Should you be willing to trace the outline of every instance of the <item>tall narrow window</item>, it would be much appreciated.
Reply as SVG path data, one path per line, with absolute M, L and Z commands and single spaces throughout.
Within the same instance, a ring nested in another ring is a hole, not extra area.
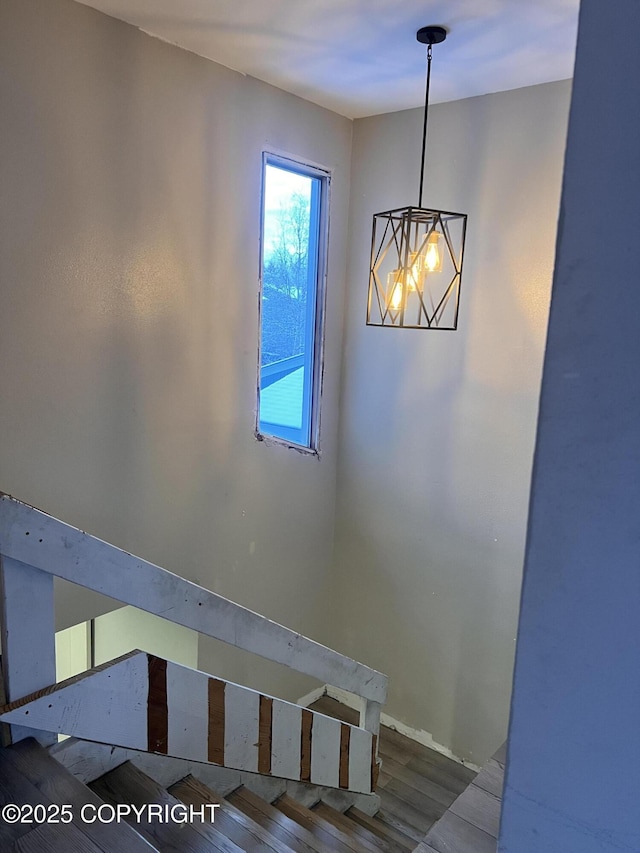
M 326 217 L 328 176 L 326 172 L 273 155 L 265 155 L 263 169 L 260 362 L 258 416 L 259 435 L 272 436 L 316 451 L 318 441 L 320 366 L 323 330 L 322 326 L 326 243 Z

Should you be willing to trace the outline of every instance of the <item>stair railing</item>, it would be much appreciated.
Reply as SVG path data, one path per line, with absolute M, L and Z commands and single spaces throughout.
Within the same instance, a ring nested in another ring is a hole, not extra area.
M 313 782 L 311 767 L 314 760 L 324 784 L 361 791 L 374 789 L 377 775 L 377 744 L 381 708 L 386 698 L 388 677 L 219 595 L 73 527 L 4 493 L 0 493 L 0 614 L 4 685 L 7 702 L 0 719 L 11 723 L 13 742 L 35 734 L 42 743 L 54 743 L 56 731 L 81 737 L 98 711 L 90 705 L 116 684 L 131 684 L 130 697 L 135 706 L 135 685 L 144 679 L 148 693 L 147 722 L 148 750 L 169 753 L 166 741 L 172 725 L 167 696 L 167 670 L 172 684 L 193 685 L 196 692 L 203 692 L 210 742 L 203 759 L 233 767 L 211 751 L 211 739 L 224 749 L 224 702 L 235 702 L 234 708 L 255 707 L 259 741 L 248 745 L 236 764 L 257 761 L 256 772 L 274 772 L 271 746 L 265 750 L 264 729 L 269 726 L 269 740 L 279 724 L 280 754 L 288 741 L 301 762 L 294 778 Z M 360 727 L 347 726 L 295 706 L 140 652 L 130 654 L 55 686 L 54 577 L 61 578 L 280 664 L 361 697 Z M 174 715 L 192 716 L 191 698 L 173 686 Z M 369 755 L 368 782 L 363 784 L 362 754 Z M 311 730 L 315 723 L 318 735 L 312 762 Z M 111 711 L 103 720 L 104 725 L 118 725 Z M 300 733 L 291 730 L 292 720 L 299 720 Z M 201 687 L 194 686 L 197 676 L 207 680 Z M 78 724 L 73 732 L 69 730 L 71 718 Z

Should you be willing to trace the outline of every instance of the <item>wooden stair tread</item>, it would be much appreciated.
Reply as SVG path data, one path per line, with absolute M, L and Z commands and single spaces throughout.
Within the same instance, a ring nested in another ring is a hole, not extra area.
M 403 760 L 398 757 L 397 750 L 390 754 L 385 748 L 380 750 L 383 766 L 386 759 L 390 757 L 402 764 L 409 770 L 431 781 L 447 791 L 457 796 L 469 785 L 472 780 L 465 780 L 453 775 L 430 762 L 424 760 L 413 755 L 409 755 L 407 760 Z
M 464 765 L 440 753 L 406 737 L 391 729 L 382 726 L 381 743 L 385 742 L 385 747 L 392 746 L 410 753 L 412 757 L 438 768 L 442 773 L 457 779 L 467 786 L 476 777 L 476 771 L 472 770 Z
M 68 804 L 72 805 L 75 818 L 72 824 L 8 824 L 0 821 L 0 850 L 38 850 L 60 849 L 96 851 L 111 851 L 115 849 L 137 853 L 150 853 L 155 849 L 131 827 L 120 824 L 85 823 L 79 819 L 79 808 L 88 803 L 99 805 L 103 802 L 90 790 L 59 764 L 33 739 L 29 738 L 15 745 L 0 750 L 0 806 L 9 803 L 50 806 Z
M 107 850 L 118 849 L 143 853 L 149 853 L 153 849 L 147 840 L 143 838 L 131 827 L 123 822 L 102 823 L 98 821 L 87 823 L 79 819 L 80 810 L 85 804 L 101 805 L 103 801 L 88 787 L 81 782 L 55 760 L 33 739 L 29 738 L 19 742 L 6 750 L 5 757 L 14 767 L 40 794 L 46 802 L 71 805 L 76 818 L 73 824 L 60 824 L 63 828 L 72 825 L 101 849 Z
M 499 798 L 472 783 L 457 799 L 450 809 L 451 813 L 457 815 L 496 839 L 498 835 L 500 818 L 501 802 Z
M 440 818 L 447 808 L 441 803 L 437 802 L 427 795 L 397 779 L 390 779 L 378 792 L 381 798 L 381 804 L 384 804 L 389 794 L 401 801 L 406 805 L 416 810 L 427 820 L 432 824 Z
M 392 746 L 409 754 L 431 763 L 440 768 L 445 772 L 469 784 L 476 775 L 475 771 L 431 748 L 417 742 L 386 726 L 382 725 L 380 729 L 380 749 L 383 750 L 383 745 Z M 353 725 L 359 725 L 359 713 L 328 696 L 324 696 L 310 706 L 313 710 L 317 710 L 324 714 L 340 719 Z
M 412 851 L 415 846 L 415 840 L 409 837 L 394 827 L 379 819 L 378 816 L 372 817 L 352 806 L 345 814 L 360 825 L 369 830 L 383 839 L 391 841 L 404 851 Z
M 117 848 L 111 846 L 99 846 L 75 824 L 29 824 L 23 823 L 10 825 L 3 822 L 0 834 L 0 849 L 5 853 L 39 853 L 43 851 L 54 853 L 105 853 Z M 10 801 L 20 805 L 52 805 L 42 797 L 35 803 L 32 798 L 25 800 L 20 798 L 19 790 L 25 791 L 16 787 Z M 12 783 L 16 777 L 6 773 L 6 765 L 3 765 L 0 771 L 5 783 Z M 120 850 L 135 850 L 140 848 L 120 846 Z M 152 848 L 147 845 L 146 850 L 151 852 Z M 9 802 L 3 798 L 2 804 Z M 146 843 L 140 838 L 141 843 Z
M 424 845 L 429 845 L 437 853 L 496 853 L 497 847 L 496 839 L 457 815 L 449 811 L 443 817 L 433 828 L 424 841 Z
M 197 806 L 207 803 L 217 804 L 222 807 L 216 810 L 215 823 L 216 827 L 247 853 L 293 853 L 293 851 L 280 840 L 273 837 L 268 831 L 238 808 L 196 778 L 190 775 L 171 786 L 168 790 L 171 794 L 187 804 Z
M 122 851 L 128 851 L 129 847 L 99 847 L 95 844 L 78 828 L 73 824 L 39 824 L 16 840 L 10 849 L 14 853 L 66 853 L 104 853 L 115 850 Z M 2 847 L 3 853 L 8 853 L 9 848 Z
M 135 824 L 140 833 L 151 839 L 161 853 L 232 853 L 242 853 L 241 848 L 228 839 L 210 823 L 195 821 L 189 825 L 175 822 L 160 823 L 153 820 L 146 820 Z M 132 804 L 139 807 L 145 804 L 155 803 L 163 805 L 174 805 L 180 802 L 153 780 L 128 761 L 91 783 L 91 788 L 104 800 L 115 805 L 119 803 Z
M 380 837 L 348 817 L 345 814 L 320 801 L 311 809 L 346 833 L 351 835 L 358 840 L 363 850 L 373 853 L 377 851 L 381 853 L 403 853 L 404 849 L 399 847 L 389 840 L 384 840 Z
M 411 849 L 420 841 L 424 838 L 426 832 L 408 823 L 396 814 L 388 811 L 384 809 L 380 809 L 376 816 L 376 821 L 383 823 L 401 833 L 411 841 Z
M 394 779 L 427 796 L 441 806 L 441 812 L 450 806 L 456 798 L 457 794 L 428 777 L 422 775 L 389 757 L 383 756 L 383 764 L 378 783 L 378 787 L 387 787 L 390 779 Z
M 361 847 L 358 842 L 326 820 L 320 814 L 305 807 L 286 794 L 275 800 L 274 806 L 286 815 L 304 827 L 330 849 L 338 853 L 360 853 Z
M 453 801 L 475 778 L 476 773 L 458 762 L 385 726 L 380 726 L 379 753 L 382 760 L 381 777 L 379 781 L 379 788 L 385 788 L 391 776 L 419 791 L 440 804 L 441 808 L 434 813 L 437 819 Z M 312 709 L 352 724 L 358 724 L 359 716 L 357 712 L 328 696 L 324 696 L 312 704 Z M 391 789 L 402 790 L 397 785 Z M 399 770 L 405 768 L 404 774 Z
M 256 795 L 245 787 L 240 787 L 225 798 L 254 820 L 260 824 L 275 837 L 281 840 L 297 853 L 330 853 L 330 848 L 323 844 L 302 826 L 287 816 L 272 805 Z
M 477 822 L 475 828 L 484 834 L 479 837 L 479 843 L 484 845 L 489 830 L 494 831 L 500 815 L 496 803 L 501 791 L 505 751 L 503 746 L 477 779 L 477 790 L 470 791 L 458 804 L 458 799 L 476 779 L 477 773 L 454 760 L 385 726 L 381 726 L 378 747 L 382 762 L 377 789 L 382 804 L 375 818 L 355 820 L 371 832 L 379 833 L 381 826 L 396 834 L 395 841 L 412 850 L 419 843 L 430 843 L 431 834 L 424 838 L 451 808 L 454 817 L 469 817 Z M 312 704 L 312 709 L 352 724 L 358 724 L 360 715 L 355 711 L 326 695 Z M 451 826 L 459 830 L 454 819 Z M 346 813 L 351 817 L 352 809 Z
M 504 768 L 492 758 L 485 764 L 473 783 L 475 785 L 487 791 L 497 797 L 501 799 L 504 785 Z
M 396 825 L 404 834 L 420 842 L 439 817 L 425 814 L 407 803 L 399 797 L 381 788 L 379 792 L 381 803 L 380 809 L 376 816 L 377 818 Z
M 437 822 L 417 849 L 416 853 L 496 853 L 499 828 L 504 769 L 495 756 L 487 762 L 471 785 L 461 794 L 443 817 Z M 504 746 L 496 754 L 499 758 L 505 754 Z
M 24 805 L 51 804 L 51 800 L 40 792 L 15 766 L 10 759 L 11 747 L 0 749 L 0 807 L 10 803 Z M 21 823 L 9 824 L 0 820 L 0 850 L 10 849 L 14 841 L 21 836 L 29 832 L 34 827 Z
M 443 762 L 431 756 L 427 758 L 400 744 L 394 743 L 381 739 L 379 746 L 379 751 L 383 764 L 388 759 L 392 759 L 399 764 L 409 768 L 451 791 L 459 794 L 472 781 L 476 774 L 465 767 L 447 759 Z

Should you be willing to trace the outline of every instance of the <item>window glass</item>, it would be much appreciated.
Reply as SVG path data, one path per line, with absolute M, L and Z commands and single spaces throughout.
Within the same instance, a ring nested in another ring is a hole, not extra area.
M 324 215 L 327 175 L 318 170 L 268 155 L 265 159 L 263 177 L 261 310 L 258 433 L 313 449 L 317 447 L 319 364 L 322 336 L 321 285 L 324 275 Z

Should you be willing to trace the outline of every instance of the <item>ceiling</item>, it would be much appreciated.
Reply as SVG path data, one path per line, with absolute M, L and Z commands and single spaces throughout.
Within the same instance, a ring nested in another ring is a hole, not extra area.
M 148 33 L 241 72 L 251 75 L 351 118 L 400 110 L 421 105 L 424 99 L 425 47 L 415 40 L 416 29 L 429 24 L 443 25 L 450 31 L 447 40 L 433 49 L 432 102 L 447 101 L 572 77 L 579 0 L 79 0 L 89 6 L 134 25 Z

